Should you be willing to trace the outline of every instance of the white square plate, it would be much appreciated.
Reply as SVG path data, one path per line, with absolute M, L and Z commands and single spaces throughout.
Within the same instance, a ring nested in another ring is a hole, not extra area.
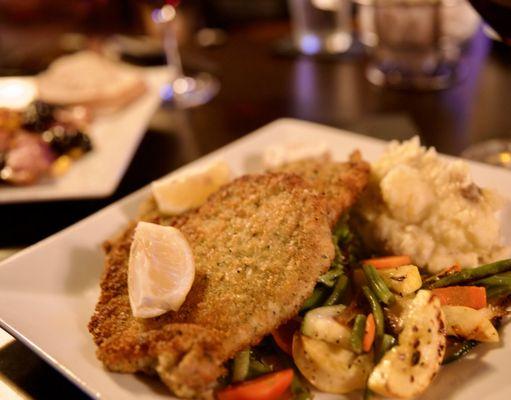
M 0 203 L 30 202 L 41 201 L 86 198 L 95 198 L 106 197 L 115 191 L 145 132 L 147 124 L 160 103 L 160 91 L 162 87 L 169 79 L 169 69 L 163 67 L 143 69 L 143 73 L 148 89 L 141 97 L 120 110 L 111 114 L 97 117 L 90 126 L 89 131 L 93 144 L 93 150 L 74 163 L 65 175 L 24 187 L 19 187 L 0 185 Z
M 95 357 L 95 347 L 86 327 L 99 293 L 98 283 L 102 269 L 103 256 L 100 248 L 101 242 L 118 231 L 136 214 L 138 206 L 150 192 L 146 187 L 76 224 L 21 252 L 0 264 L 0 324 L 35 351 L 94 398 L 132 400 L 155 399 L 169 399 L 168 393 L 155 381 L 134 376 L 106 372 Z M 207 162 L 213 158 L 221 157 L 228 161 L 237 174 L 245 173 L 261 151 L 269 144 L 284 141 L 290 138 L 326 142 L 336 159 L 345 159 L 352 150 L 359 148 L 367 160 L 374 160 L 386 146 L 384 142 L 335 129 L 300 121 L 285 119 L 276 121 L 237 141 L 183 168 L 187 169 Z M 474 352 L 480 359 L 465 359 L 443 369 L 439 378 L 423 398 L 476 400 L 483 399 L 509 399 L 511 391 L 510 368 L 511 327 L 504 327 L 502 344 L 494 346 L 480 345 Z M 511 200 L 511 172 L 480 164 L 471 164 L 474 179 L 481 185 L 497 189 Z M 335 396 L 321 395 L 317 399 L 340 398 Z M 510 211 L 508 206 L 503 217 L 509 220 Z M 511 237 L 509 229 L 505 233 L 508 243 Z

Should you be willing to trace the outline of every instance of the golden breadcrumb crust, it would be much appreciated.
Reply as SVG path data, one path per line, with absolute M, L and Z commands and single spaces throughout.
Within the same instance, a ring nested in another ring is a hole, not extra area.
M 286 164 L 273 170 L 277 172 L 293 173 L 299 175 L 312 185 L 317 192 L 325 196 L 327 203 L 329 219 L 332 227 L 334 226 L 342 213 L 353 205 L 359 197 L 368 182 L 370 170 L 370 166 L 367 162 L 363 161 L 359 152 L 355 151 L 350 157 L 348 162 L 332 162 L 329 157 L 311 158 L 300 160 Z
M 224 371 L 223 363 L 241 350 L 257 343 L 284 322 L 296 315 L 305 299 L 310 295 L 319 276 L 327 270 L 333 260 L 334 251 L 324 197 L 320 196 L 301 178 L 294 174 L 269 174 L 244 176 L 225 186 L 198 209 L 179 217 L 163 217 L 149 206 L 143 219 L 162 224 L 177 226 L 186 237 L 193 251 L 196 269 L 195 281 L 183 305 L 178 312 L 169 312 L 157 318 L 137 319 L 132 316 L 128 298 L 127 279 L 128 257 L 135 223 L 131 224 L 122 234 L 105 245 L 106 257 L 105 269 L 101 283 L 101 296 L 88 327 L 98 347 L 97 355 L 109 370 L 123 372 L 156 372 L 167 386 L 178 396 L 189 397 L 204 395 Z

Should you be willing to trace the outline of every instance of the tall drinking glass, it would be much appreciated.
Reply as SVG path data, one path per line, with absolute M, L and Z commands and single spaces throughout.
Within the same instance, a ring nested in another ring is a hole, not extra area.
M 293 39 L 295 46 L 301 53 L 310 55 L 317 54 L 331 54 L 342 53 L 348 50 L 352 43 L 351 12 L 351 4 L 350 0 L 289 0 L 288 3 L 292 21 Z
M 460 78 L 460 65 L 461 47 L 463 40 L 452 27 L 450 21 L 453 14 L 462 11 L 465 3 L 461 0 L 391 0 L 379 2 L 372 0 L 358 0 L 359 8 L 359 19 L 363 28 L 361 38 L 368 47 L 370 59 L 366 73 L 367 79 L 375 85 L 396 88 L 427 90 L 442 89 L 450 86 Z

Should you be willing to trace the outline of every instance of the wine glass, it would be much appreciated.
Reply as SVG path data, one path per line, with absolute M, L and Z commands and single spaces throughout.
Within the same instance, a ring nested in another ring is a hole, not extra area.
M 177 41 L 175 28 L 176 8 L 180 0 L 152 1 L 144 1 L 152 7 L 150 15 L 151 22 L 157 27 L 162 37 L 163 44 L 166 60 L 171 72 L 173 79 L 161 91 L 161 96 L 164 103 L 177 108 L 188 108 L 197 106 L 208 102 L 218 93 L 220 86 L 218 79 L 208 73 L 202 72 L 195 74 L 185 75 L 183 69 Z
M 468 0 L 483 18 L 495 31 L 499 35 L 503 42 L 511 46 L 511 0 Z M 495 165 L 511 169 L 511 139 L 493 139 L 471 145 L 461 153 L 462 157 Z

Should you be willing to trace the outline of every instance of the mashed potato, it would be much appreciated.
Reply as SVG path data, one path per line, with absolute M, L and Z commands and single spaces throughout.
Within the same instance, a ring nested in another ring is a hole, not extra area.
M 454 264 L 464 267 L 471 267 L 505 257 L 509 249 L 501 245 L 500 224 L 497 214 L 503 204 L 502 199 L 495 193 L 487 189 L 481 189 L 472 182 L 467 164 L 462 161 L 451 162 L 441 159 L 433 148 L 427 149 L 420 146 L 419 139 L 416 137 L 404 143 L 392 142 L 382 157 L 372 165 L 372 175 L 368 190 L 356 209 L 357 225 L 368 245 L 376 250 L 392 254 L 405 254 L 410 256 L 417 265 L 428 267 L 430 272 L 437 272 Z

